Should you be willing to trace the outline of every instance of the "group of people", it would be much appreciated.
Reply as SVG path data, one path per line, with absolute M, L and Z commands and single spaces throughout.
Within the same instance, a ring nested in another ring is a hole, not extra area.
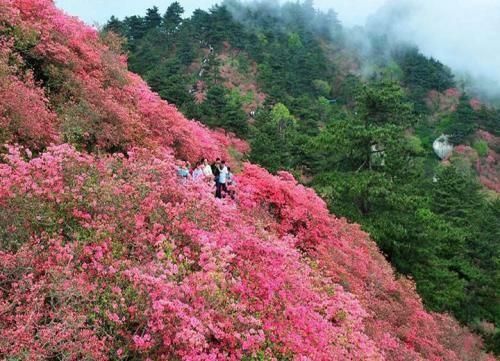
M 197 163 L 195 167 L 191 167 L 189 162 L 185 161 L 180 164 L 177 171 L 180 178 L 184 180 L 190 179 L 194 181 L 215 181 L 215 196 L 218 198 L 224 198 L 229 195 L 233 200 L 235 196 L 234 184 L 235 186 L 235 180 L 230 168 L 223 159 L 217 158 L 213 164 L 209 164 L 208 159 L 203 159 Z

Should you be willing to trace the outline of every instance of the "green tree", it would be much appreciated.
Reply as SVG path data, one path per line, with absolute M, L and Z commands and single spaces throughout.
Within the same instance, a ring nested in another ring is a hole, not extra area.
M 409 141 L 404 133 L 406 127 L 412 124 L 411 105 L 407 103 L 402 89 L 392 83 L 382 83 L 372 86 L 365 86 L 358 97 L 358 105 L 356 115 L 346 115 L 331 122 L 327 127 L 310 145 L 310 150 L 320 160 L 316 165 L 316 170 L 325 169 L 330 170 L 331 174 L 325 177 L 335 179 L 336 191 L 335 197 L 341 197 L 341 202 L 337 198 L 335 204 L 340 206 L 347 205 L 351 210 L 349 215 L 358 221 L 361 216 L 370 214 L 378 209 L 375 205 L 383 200 L 393 187 L 394 183 L 411 172 L 412 164 L 411 156 L 413 149 L 409 145 Z M 321 159 L 327 160 L 326 165 Z
M 152 68 L 150 72 L 146 74 L 146 79 L 153 90 L 159 93 L 160 96 L 171 103 L 181 106 L 187 102 L 191 101 L 192 99 L 189 93 L 186 85 L 188 81 L 182 73 L 182 66 L 177 59 L 170 59 L 165 61 L 158 66 Z
M 427 112 L 427 108 L 425 103 L 425 99 L 431 90 L 436 90 L 442 92 L 448 89 L 456 86 L 455 80 L 451 70 L 438 61 L 432 58 L 428 58 L 421 54 L 417 48 L 413 47 L 402 46 L 396 49 L 393 54 L 395 59 L 402 71 L 402 81 L 405 86 L 409 88 L 412 100 L 415 102 L 416 110 L 422 113 Z
M 461 173 L 455 167 L 449 166 L 440 169 L 436 177 L 437 181 L 431 191 L 433 210 L 444 217 L 455 229 L 461 233 L 465 243 L 463 247 L 460 261 L 454 263 L 463 278 L 467 281 L 467 300 L 454 311 L 458 318 L 465 322 L 471 322 L 476 319 L 500 322 L 500 307 L 497 301 L 499 296 L 498 283 L 494 285 L 494 281 L 498 281 L 500 272 L 498 265 L 500 258 L 500 246 L 498 242 L 500 231 L 500 212 L 498 201 L 491 203 L 484 198 L 480 191 L 480 186 L 466 174 Z
M 103 31 L 111 31 L 119 35 L 125 35 L 125 26 L 122 21 L 121 21 L 117 18 L 115 16 L 111 16 L 111 17 L 106 24 L 103 29 Z
M 297 121 L 290 113 L 287 107 L 283 103 L 278 103 L 269 111 L 265 111 L 259 112 L 256 122 L 253 128 L 252 141 L 251 140 L 252 150 L 250 156 L 251 160 L 264 166 L 274 173 L 280 169 L 286 169 L 290 170 L 294 168 L 300 146 L 301 138 L 297 130 Z
M 460 97 L 459 104 L 457 109 L 451 116 L 450 123 L 443 131 L 451 136 L 451 140 L 454 144 L 458 144 L 462 143 L 465 139 L 471 135 L 476 131 L 478 124 L 478 117 L 476 113 L 470 104 L 470 99 L 465 93 Z
M 145 26 L 147 30 L 153 29 L 157 29 L 161 26 L 162 20 L 158 7 L 154 6 L 153 8 L 149 8 L 144 19 Z
M 226 129 L 234 133 L 239 137 L 246 138 L 248 134 L 249 129 L 247 116 L 243 109 L 243 102 L 240 95 L 238 91 L 234 90 L 226 95 L 227 102 L 226 107 L 223 114 L 223 122 L 222 126 Z
M 125 17 L 124 24 L 126 28 L 126 34 L 125 34 L 128 39 L 132 41 L 131 44 L 134 44 L 135 41 L 139 41 L 146 34 L 148 29 L 146 24 L 143 18 L 135 15 L 130 17 Z M 132 49 L 134 48 L 132 45 Z
M 220 127 L 222 123 L 221 119 L 227 106 L 227 100 L 226 96 L 227 92 L 226 88 L 220 85 L 214 85 L 209 88 L 206 95 L 206 99 L 203 103 L 202 106 L 204 117 L 203 115 L 202 121 L 206 124 L 213 127 Z
M 182 22 L 182 16 L 184 12 L 184 8 L 180 4 L 179 2 L 175 1 L 168 7 L 163 17 L 163 24 L 167 34 L 172 34 L 176 33 L 179 29 L 179 27 Z

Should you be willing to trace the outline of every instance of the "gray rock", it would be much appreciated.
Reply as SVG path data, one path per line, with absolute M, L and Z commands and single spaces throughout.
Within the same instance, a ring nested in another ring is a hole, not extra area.
M 453 146 L 449 141 L 449 136 L 443 134 L 438 138 L 434 141 L 433 146 L 434 151 L 438 157 L 442 160 L 443 160 L 449 157 L 453 151 L 454 147 Z

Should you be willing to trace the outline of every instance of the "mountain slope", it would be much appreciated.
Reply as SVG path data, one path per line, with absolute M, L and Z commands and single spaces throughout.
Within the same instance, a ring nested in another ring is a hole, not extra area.
M 214 200 L 209 185 L 178 181 L 175 175 L 177 159 L 224 156 L 246 151 L 245 143 L 187 120 L 172 106 L 160 100 L 138 77 L 127 72 L 125 62 L 92 29 L 58 11 L 50 0 L 0 0 L 0 65 L 2 141 L 10 143 L 1 153 L 0 176 L 0 355 L 12 360 L 65 359 L 252 360 L 271 359 L 321 360 L 342 359 L 365 360 L 490 360 L 481 350 L 480 340 L 447 316 L 426 312 L 410 280 L 398 279 L 373 242 L 356 226 L 330 215 L 324 202 L 311 190 L 299 185 L 286 171 L 275 177 L 256 165 L 246 164 L 238 177 L 238 202 Z
M 435 59 L 426 57 L 414 46 L 393 42 L 394 36 L 377 26 L 349 30 L 341 27 L 334 11 L 326 13 L 314 9 L 311 1 L 275 3 L 227 0 L 207 11 L 198 10 L 186 19 L 182 17 L 182 7 L 174 1 L 162 16 L 154 6 L 143 16 L 131 16 L 121 20 L 112 17 L 101 33 L 106 37 L 116 33 L 122 37 L 122 51 L 129 56 L 131 70 L 138 73 L 165 99 L 178 105 L 183 112 L 211 127 L 233 131 L 251 142 L 249 159 L 271 171 L 288 170 L 304 184 L 312 185 L 327 202 L 332 212 L 362 226 L 374 238 L 386 257 L 400 274 L 413 277 L 426 307 L 437 312 L 450 312 L 462 323 L 481 333 L 487 341 L 488 348 L 500 354 L 499 266 L 500 206 L 498 195 L 499 160 L 497 140 L 500 111 L 476 100 L 447 67 Z M 432 148 L 443 133 L 450 142 L 444 149 L 455 150 L 441 159 Z

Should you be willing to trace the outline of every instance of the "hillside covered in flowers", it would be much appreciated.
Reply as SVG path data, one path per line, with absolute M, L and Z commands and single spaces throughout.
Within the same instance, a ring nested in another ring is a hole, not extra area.
M 95 30 L 57 10 L 51 0 L 0 0 L 0 135 L 1 151 L 0 172 L 0 358 L 10 360 L 437 360 L 494 360 L 483 352 L 480 340 L 447 315 L 426 312 L 411 280 L 397 277 L 372 240 L 356 226 L 330 215 L 324 202 L 311 190 L 298 184 L 289 173 L 272 174 L 247 162 L 238 175 L 238 202 L 215 200 L 208 184 L 180 183 L 175 174 L 177 160 L 223 157 L 236 161 L 249 147 L 229 134 L 214 131 L 184 117 L 173 106 L 161 100 L 139 77 L 127 71 L 126 60 L 115 51 L 116 40 L 111 36 L 102 39 Z

